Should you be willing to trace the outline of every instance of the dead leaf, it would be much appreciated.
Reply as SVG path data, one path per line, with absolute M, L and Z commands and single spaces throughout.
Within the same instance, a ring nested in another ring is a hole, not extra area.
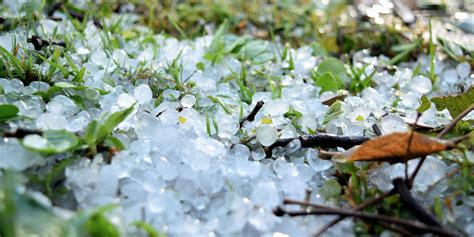
M 418 133 L 404 132 L 406 133 L 394 133 L 369 140 L 362 144 L 354 147 L 332 158 L 337 162 L 356 161 L 388 161 L 392 163 L 403 162 L 412 159 L 425 156 L 434 153 L 450 149 L 454 147 L 455 143 L 451 141 L 442 140 Z M 411 135 L 411 144 L 408 151 L 407 150 Z

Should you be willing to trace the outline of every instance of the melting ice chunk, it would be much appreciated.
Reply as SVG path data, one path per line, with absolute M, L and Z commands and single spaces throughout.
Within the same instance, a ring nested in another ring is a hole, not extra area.
M 153 97 L 153 96 L 152 92 L 149 86 L 145 84 L 141 84 L 135 88 L 133 93 L 135 98 L 138 102 L 140 104 L 145 104 L 151 101 Z
M 256 128 L 256 136 L 258 141 L 264 146 L 269 146 L 273 144 L 277 139 L 277 130 L 273 125 L 269 124 L 262 124 Z

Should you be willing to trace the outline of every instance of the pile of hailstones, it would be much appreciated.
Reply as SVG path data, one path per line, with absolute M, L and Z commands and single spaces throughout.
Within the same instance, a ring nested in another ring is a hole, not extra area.
M 111 220 L 126 231 L 130 222 L 142 219 L 169 236 L 307 236 L 331 218 L 325 216 L 301 218 L 277 217 L 271 212 L 285 198 L 304 199 L 306 190 L 311 190 L 310 201 L 330 205 L 336 204 L 321 197 L 319 190 L 335 171 L 331 161 L 319 159 L 318 149 L 301 149 L 298 140 L 273 151 L 273 157 L 267 159 L 263 147 L 272 144 L 277 138 L 295 138 L 310 129 L 340 135 L 373 136 L 371 127 L 376 122 L 384 134 L 408 130 L 407 121 L 414 121 L 420 97 L 426 93 L 429 97 L 459 92 L 466 85 L 474 85 L 469 64 L 451 65 L 437 59 L 435 70 L 440 79 L 435 86 L 424 76 L 411 77 L 414 67 L 421 62 L 423 72 L 429 69 L 428 57 L 422 54 L 416 62 L 402 64 L 394 74 L 381 70 L 373 77 L 374 87 L 364 89 L 359 96 L 348 96 L 342 101 L 342 115 L 323 125 L 323 120 L 329 108 L 321 102 L 338 94 L 331 92 L 320 93 L 320 88 L 313 85 L 309 76 L 312 69 L 318 66 L 322 59 L 313 55 L 312 48 L 307 46 L 290 50 L 294 63 L 294 71 L 288 71 L 289 57 L 260 63 L 242 62 L 232 55 L 225 56 L 222 61 L 214 64 L 203 58 L 214 36 L 208 36 L 182 41 L 160 35 L 152 35 L 157 44 L 142 43 L 151 30 L 132 24 L 133 17 L 122 22 L 125 31 L 133 28 L 139 35 L 127 41 L 118 49 L 104 49 L 102 32 L 90 21 L 83 33 L 79 33 L 63 14 L 54 13 L 64 21 L 41 20 L 38 30 L 43 38 L 50 38 L 55 30 L 71 34 L 75 41 L 69 55 L 78 68 L 85 67 L 84 85 L 89 88 L 83 91 L 70 90 L 53 98 L 47 103 L 33 93 L 48 90 L 49 84 L 37 81 L 25 86 L 20 80 L 0 79 L 4 91 L 0 98 L 0 104 L 13 104 L 20 108 L 20 115 L 34 119 L 10 122 L 8 126 L 42 130 L 62 129 L 82 135 L 89 122 L 102 114 L 122 110 L 135 104 L 135 111 L 118 128 L 115 135 L 127 148 L 115 155 L 111 164 L 106 164 L 101 153 L 92 159 L 79 159 L 66 169 L 66 184 L 71 192 L 71 200 L 64 200 L 63 206 L 74 209 L 90 209 L 112 203 L 120 206 L 110 212 Z M 167 88 L 162 94 L 163 102 L 157 104 L 148 80 L 130 80 L 123 75 L 142 66 L 165 74 L 165 69 L 178 55 L 183 77 L 195 86 L 180 91 Z M 249 83 L 264 85 L 268 80 L 256 77 L 254 72 L 261 71 L 281 79 L 282 90 L 280 98 L 272 98 L 272 92 L 258 92 L 253 95 L 251 105 L 240 101 L 240 94 L 235 82 L 222 80 L 234 72 L 239 73 L 243 64 L 249 69 Z M 38 154 L 24 149 L 15 138 L 0 142 L 1 158 L 0 167 L 21 170 L 31 167 L 48 165 L 46 160 Z M 428 186 L 438 181 L 454 166 L 429 156 L 415 184 L 416 193 L 423 193 Z M 390 188 L 390 180 L 403 174 L 403 165 L 387 165 L 371 173 L 371 182 L 382 190 Z M 419 123 L 434 127 L 446 124 L 452 119 L 447 111 L 437 111 L 433 105 L 419 118 Z M 32 45 L 27 43 L 24 28 L 0 35 L 0 45 L 10 51 L 14 39 L 26 50 L 33 50 Z M 370 56 L 367 51 L 359 51 L 354 57 L 353 65 L 369 64 L 367 75 L 387 58 Z M 241 130 L 239 124 L 240 116 L 247 114 L 259 100 L 266 102 L 252 122 L 245 122 Z M 334 235 L 352 233 L 353 222 L 347 219 L 329 231 Z M 453 217 L 474 231 L 465 216 L 474 216 L 471 208 L 466 208 L 464 203 L 462 215 Z M 302 130 L 297 130 L 291 120 L 283 115 L 291 109 L 298 111 L 303 115 L 296 123 Z M 272 53 L 283 46 L 264 42 L 267 52 Z M 69 96 L 80 96 L 86 106 L 79 107 Z M 256 135 L 247 145 L 240 144 L 241 139 Z M 219 99 L 226 109 L 212 101 L 209 96 Z M 36 67 L 45 71 L 49 68 L 46 62 Z M 105 95 L 99 94 L 96 89 L 108 91 Z M 114 22 L 118 18 L 112 17 L 108 23 Z M 69 81 L 57 77 L 55 81 Z M 197 69 L 199 62 L 205 66 Z M 418 199 L 428 198 L 420 194 Z M 113 35 L 120 39 L 123 35 Z

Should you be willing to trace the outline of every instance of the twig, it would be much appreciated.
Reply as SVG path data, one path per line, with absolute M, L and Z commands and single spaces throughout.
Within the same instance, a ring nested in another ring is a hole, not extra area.
M 383 200 L 387 197 L 392 195 L 396 193 L 394 188 L 392 190 L 381 195 L 377 197 L 370 199 L 363 203 L 355 207 L 354 210 L 359 211 L 376 204 Z M 323 233 L 336 224 L 344 219 L 345 219 L 346 216 L 339 216 L 339 217 L 329 222 L 320 229 L 319 228 L 318 232 L 313 235 L 315 237 L 319 237 Z
M 308 211 L 287 211 L 280 207 L 279 207 L 274 211 L 274 215 L 281 216 L 286 214 L 290 216 L 296 216 L 319 215 L 331 215 L 350 216 L 358 218 L 364 220 L 377 222 L 381 221 L 396 224 L 411 229 L 419 231 L 425 233 L 432 233 L 445 236 L 459 236 L 459 234 L 450 231 L 439 227 L 427 225 L 421 222 L 411 220 L 407 220 L 396 218 L 390 216 L 378 214 L 373 214 L 356 211 L 346 209 L 331 207 L 327 207 L 315 209 Z
M 441 138 L 454 128 L 457 123 L 464 117 L 472 111 L 474 110 L 474 104 L 472 104 L 472 105 L 462 112 L 451 121 L 437 136 L 439 138 Z
M 310 135 L 302 135 L 296 138 L 279 139 L 273 144 L 271 146 L 265 147 L 266 152 L 268 157 L 270 157 L 272 149 L 276 147 L 285 147 L 289 143 L 295 139 L 299 139 L 301 143 L 301 148 L 307 148 L 317 146 L 328 148 L 333 147 L 340 147 L 348 149 L 354 146 L 359 145 L 371 138 L 360 136 L 339 136 L 326 134 L 322 134 Z
M 396 227 L 390 224 L 383 222 L 379 221 L 378 224 L 386 228 L 387 229 L 391 230 L 398 233 L 402 234 L 402 236 L 407 237 L 416 237 L 419 235 L 415 235 L 413 234 L 409 231 L 405 229 L 400 227 Z
M 453 176 L 461 170 L 461 166 L 460 166 L 456 168 L 447 173 L 446 175 L 434 183 L 429 186 L 424 193 L 426 194 L 431 192 L 437 184 L 438 184 L 442 181 Z
M 473 104 L 466 109 L 453 119 L 450 124 L 443 129 L 437 136 L 437 138 L 441 138 L 446 134 L 452 129 L 455 127 L 455 126 L 459 121 L 473 110 L 474 110 L 474 104 Z M 412 185 L 416 176 L 421 168 L 427 156 L 423 156 L 425 157 L 422 157 L 410 178 L 408 180 L 408 186 L 410 189 Z
M 400 178 L 395 178 L 392 182 L 394 186 L 397 191 L 401 201 L 407 208 L 412 214 L 414 214 L 417 219 L 426 224 L 433 226 L 442 227 L 441 223 L 431 214 L 425 211 L 425 209 L 417 203 L 417 202 L 412 196 L 404 179 Z
M 417 114 L 415 121 L 412 126 L 412 131 L 411 129 L 410 135 L 408 141 L 406 152 L 407 156 L 409 155 L 411 145 L 413 137 L 413 135 L 416 129 L 417 125 L 417 123 L 421 115 L 420 111 L 419 113 L 418 111 Z M 408 172 L 408 162 L 409 161 L 405 160 L 405 180 L 409 181 Z
M 382 134 L 381 130 L 380 129 L 377 124 L 374 123 L 372 126 L 372 128 L 374 132 L 377 136 L 381 136 Z
M 243 118 L 242 119 L 239 124 L 240 124 L 240 128 L 242 128 L 245 121 L 249 121 L 250 122 L 254 121 L 256 115 L 260 110 L 263 107 L 264 103 L 263 101 L 258 101 L 255 106 L 248 115 Z

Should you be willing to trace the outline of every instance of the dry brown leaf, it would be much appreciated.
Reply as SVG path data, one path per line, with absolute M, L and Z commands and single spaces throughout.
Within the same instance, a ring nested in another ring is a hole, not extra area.
M 338 156 L 334 157 L 336 161 L 388 161 L 392 163 L 402 162 L 452 148 L 456 145 L 451 141 L 441 140 L 418 133 L 404 132 L 406 133 L 394 133 L 387 135 L 378 137 L 350 149 Z M 407 151 L 409 140 L 412 135 L 410 149 Z

